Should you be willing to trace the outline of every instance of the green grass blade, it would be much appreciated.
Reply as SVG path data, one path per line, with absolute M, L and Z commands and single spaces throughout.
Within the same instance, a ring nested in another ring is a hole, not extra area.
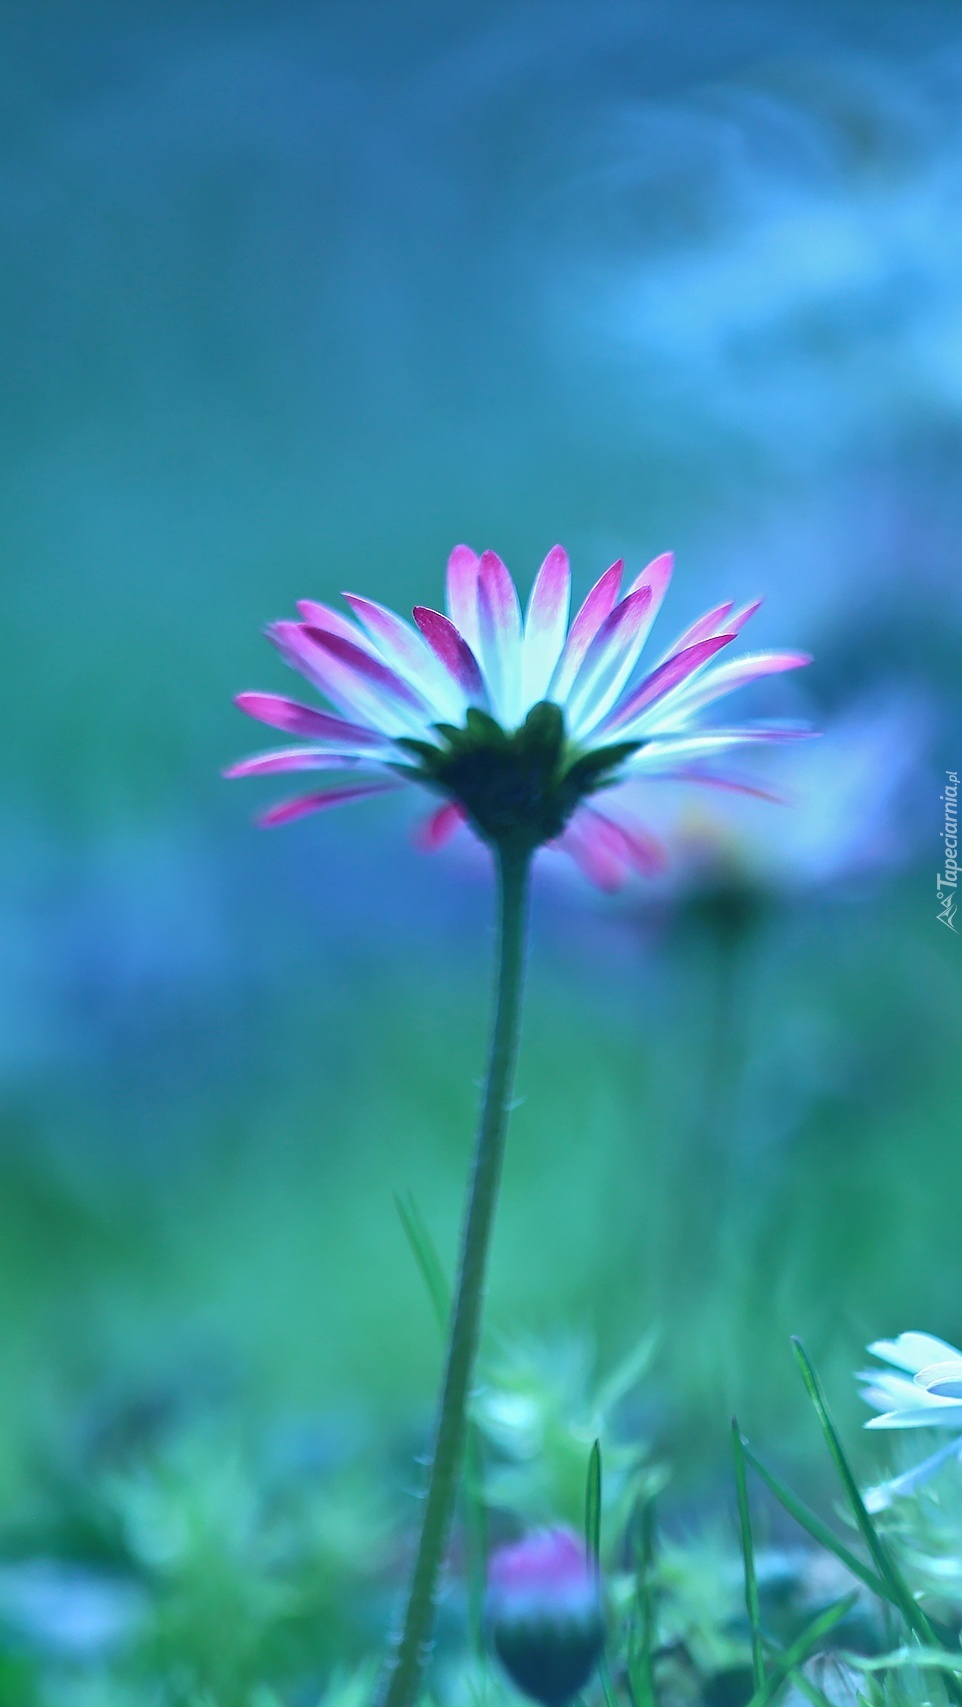
M 889 1590 L 888 1598 L 899 1608 L 908 1627 L 925 1646 L 935 1649 L 938 1645 L 934 1630 L 927 1616 L 915 1600 L 898 1566 L 883 1542 L 867 1510 L 828 1408 L 820 1382 L 800 1340 L 793 1337 L 792 1343 L 803 1379 L 843 1486 L 854 1518 L 878 1574 Z
M 840 1541 L 818 1515 L 790 1490 L 757 1456 L 747 1442 L 743 1440 L 745 1458 L 781 1505 L 810 1536 L 815 1542 L 834 1554 L 845 1567 L 887 1606 L 900 1610 L 900 1604 L 894 1600 L 889 1585 Z M 944 1644 L 951 1641 L 952 1633 L 945 1625 L 929 1619 L 938 1639 Z
M 767 1707 L 789 1676 L 800 1668 L 804 1661 L 815 1652 L 827 1634 L 850 1612 L 857 1602 L 859 1591 L 855 1590 L 841 1601 L 837 1602 L 816 1617 L 776 1661 L 762 1688 L 753 1695 L 748 1707 Z
M 599 1674 L 605 1703 L 605 1707 L 619 1707 L 617 1696 L 615 1692 L 612 1675 L 606 1657 L 602 1656 L 599 1665 Z
M 424 1282 L 442 1335 L 447 1333 L 451 1307 L 451 1292 L 438 1251 L 412 1193 L 403 1194 L 395 1193 L 394 1198 L 398 1214 L 417 1266 Z
M 596 1572 L 600 1569 L 602 1478 L 602 1462 L 600 1441 L 595 1439 L 589 1457 L 586 1484 L 585 1509 L 585 1536 L 586 1550 Z
M 599 1387 L 594 1402 L 599 1416 L 606 1417 L 616 1404 L 630 1392 L 650 1366 L 657 1342 L 657 1330 L 648 1330 Z
M 653 1659 L 655 1644 L 655 1617 L 652 1580 L 655 1546 L 655 1508 L 653 1500 L 648 1500 L 642 1507 L 640 1515 L 640 1532 L 635 1552 L 636 1576 L 636 1612 L 629 1643 L 628 1668 L 631 1695 L 636 1707 L 656 1707 Z
M 600 1574 L 602 1487 L 602 1458 L 600 1441 L 595 1439 L 589 1457 L 586 1481 L 585 1508 L 585 1536 L 586 1550 L 594 1571 Z M 612 1679 L 606 1656 L 602 1655 L 599 1665 L 599 1673 L 606 1707 L 618 1707 Z
M 753 1682 L 756 1693 L 764 1688 L 766 1675 L 761 1627 L 761 1619 L 751 1524 L 743 1443 L 737 1420 L 732 1417 L 732 1432 L 736 1490 L 744 1573 L 745 1600 L 751 1633 Z
M 813 1540 L 835 1555 L 847 1570 L 881 1599 L 889 1600 L 889 1590 L 880 1577 L 839 1540 L 818 1515 L 791 1491 L 757 1456 L 747 1442 L 743 1440 L 743 1451 L 745 1458 L 781 1505 L 810 1536 Z

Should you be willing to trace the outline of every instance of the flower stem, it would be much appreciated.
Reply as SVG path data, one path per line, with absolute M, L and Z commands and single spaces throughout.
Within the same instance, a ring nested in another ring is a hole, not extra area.
M 496 851 L 499 886 L 499 944 L 495 1012 L 488 1066 L 462 1236 L 457 1288 L 450 1328 L 437 1431 L 419 1541 L 403 1627 L 380 1696 L 383 1707 L 413 1707 L 430 1650 L 439 1579 L 452 1518 L 465 1448 L 467 1402 L 479 1340 L 486 1264 L 498 1194 L 519 1037 L 531 852 L 501 845 Z

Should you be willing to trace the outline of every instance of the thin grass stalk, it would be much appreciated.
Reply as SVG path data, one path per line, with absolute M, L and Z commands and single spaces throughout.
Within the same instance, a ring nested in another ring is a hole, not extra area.
M 756 1693 L 764 1688 L 766 1675 L 760 1609 L 743 1444 L 737 1418 L 732 1418 L 732 1430 L 736 1491 L 743 1562 L 745 1600 L 751 1635 L 753 1686 Z

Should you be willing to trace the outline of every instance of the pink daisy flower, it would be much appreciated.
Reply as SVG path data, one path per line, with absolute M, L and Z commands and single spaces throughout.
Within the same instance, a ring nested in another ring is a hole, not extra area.
M 228 777 L 302 772 L 324 773 L 323 786 L 271 807 L 259 821 L 273 826 L 321 809 L 417 784 L 441 800 L 421 830 L 422 846 L 440 848 L 462 823 L 491 846 L 554 847 L 568 854 L 600 886 L 613 889 L 634 869 L 650 874 L 665 863 L 661 845 L 632 814 L 622 785 L 655 775 L 743 788 L 724 768 L 725 757 L 737 749 L 811 733 L 799 725 L 736 724 L 704 727 L 701 714 L 729 692 L 761 677 L 807 664 L 807 653 L 765 650 L 715 662 L 738 635 L 761 601 L 737 610 L 728 601 L 688 627 L 653 664 L 643 662 L 643 650 L 671 578 L 672 555 L 657 556 L 622 592 L 623 563 L 616 562 L 600 577 L 569 624 L 570 574 L 566 551 L 554 546 L 538 571 L 524 617 L 512 577 L 498 555 L 460 545 L 452 552 L 447 569 L 447 614 L 416 606 L 413 625 L 373 600 L 345 593 L 354 620 L 311 600 L 298 605 L 300 620 L 275 622 L 266 632 L 282 655 L 329 703 L 322 709 L 271 693 L 243 692 L 236 701 L 247 714 L 298 739 L 298 743 L 255 755 L 229 768 Z

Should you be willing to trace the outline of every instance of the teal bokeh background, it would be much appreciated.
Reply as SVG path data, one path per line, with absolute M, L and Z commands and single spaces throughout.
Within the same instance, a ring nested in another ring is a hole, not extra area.
M 840 1405 L 863 1339 L 913 1326 L 960 1337 L 958 945 L 934 920 L 942 774 L 958 762 L 959 452 L 962 445 L 962 32 L 945 4 L 762 5 L 375 5 L 39 5 L 4 19 L 0 481 L 2 779 L 0 1067 L 0 1471 L 23 1476 L 27 1442 L 109 1387 L 221 1370 L 242 1403 L 418 1431 L 426 1419 L 438 1359 L 432 1325 L 396 1221 L 391 1192 L 409 1187 L 451 1257 L 483 1043 L 490 939 L 486 873 L 454 852 L 427 863 L 410 845 L 410 816 L 374 805 L 264 838 L 248 827 L 256 789 L 222 784 L 218 768 L 252 744 L 231 694 L 285 683 L 258 630 L 300 598 L 357 589 L 403 607 L 439 599 L 445 555 L 457 538 L 500 549 L 524 588 L 556 537 L 569 545 L 580 589 L 613 557 L 679 553 L 668 631 L 722 598 L 767 594 L 758 641 L 811 647 L 817 665 L 769 703 L 828 723 L 864 695 L 913 694 L 925 732 L 896 812 L 898 861 L 785 899 L 754 940 L 737 994 L 746 1064 L 723 1204 L 725 1263 L 699 1263 L 706 1186 L 696 1164 L 715 973 L 707 938 L 666 906 L 541 885 L 524 1054 L 491 1293 L 491 1332 L 586 1333 L 614 1352 L 653 1322 L 663 1329 L 651 1414 L 691 1476 L 723 1452 L 729 1409 L 804 1450 L 785 1336 L 799 1330 L 831 1368 Z M 881 782 L 856 803 L 871 845 Z

